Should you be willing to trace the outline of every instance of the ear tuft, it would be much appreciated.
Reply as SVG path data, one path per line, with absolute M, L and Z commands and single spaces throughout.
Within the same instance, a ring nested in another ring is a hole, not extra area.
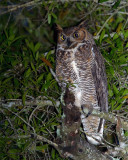
M 56 24 L 56 29 L 59 33 L 60 32 L 63 30 L 60 25 Z

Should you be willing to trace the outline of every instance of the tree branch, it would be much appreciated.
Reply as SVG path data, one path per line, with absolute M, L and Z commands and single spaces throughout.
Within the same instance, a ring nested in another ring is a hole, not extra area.
M 15 11 L 19 9 L 29 7 L 35 5 L 35 6 L 43 3 L 43 1 L 41 0 L 35 0 L 22 4 L 14 5 L 4 6 L 0 7 L 2 9 L 7 9 L 7 11 L 2 12 L 0 15 L 3 15 L 7 13 Z M 62 2 L 62 3 L 65 2 L 70 2 L 68 1 L 72 2 L 75 2 L 84 1 L 86 0 L 63 0 L 65 1 L 61 0 L 56 0 L 56 2 L 59 2 L 57 3 Z M 55 1 L 49 1 L 47 3 L 49 4 Z
M 6 9 L 6 11 L 4 11 L 1 13 L 0 14 L 1 15 L 3 15 L 7 13 L 15 11 L 22 8 L 30 7 L 34 5 L 37 6 L 35 5 L 39 5 L 43 3 L 43 1 L 41 0 L 32 0 L 34 1 L 27 2 L 23 4 L 12 5 L 6 6 L 1 6 L 0 9 Z M 114 5 L 115 3 L 115 1 L 110 1 L 102 3 L 99 3 L 98 0 L 91 0 L 93 2 L 103 6 L 107 6 L 110 7 Z M 59 3 L 70 2 L 79 2 L 83 1 L 84 2 L 85 0 L 57 0 L 55 1 Z M 123 4 L 124 6 L 123 7 L 127 6 L 127 2 L 126 2 L 122 0 L 120 3 L 121 6 Z M 55 2 L 51 0 L 51 1 L 46 2 L 49 4 L 53 2 Z M 86 0 L 88 2 L 90 2 L 90 0 Z M 100 29 L 102 30 L 104 28 L 104 25 L 103 28 Z M 98 36 L 99 34 L 101 31 L 98 33 Z M 116 13 L 114 12 L 115 13 L 111 15 L 113 15 Z M 110 18 L 107 20 L 108 21 Z M 106 21 L 105 23 L 107 23 Z
M 35 99 L 30 100 L 26 100 L 25 105 L 28 106 L 36 105 L 38 107 L 36 108 L 35 109 L 35 110 L 32 111 L 35 112 L 36 109 L 40 109 L 41 107 L 46 106 L 52 106 L 56 105 L 54 106 L 59 107 L 60 103 L 60 101 L 55 101 L 53 98 L 53 101 L 47 100 L 46 99 L 44 96 L 42 99 L 38 100 L 39 99 L 33 100 Z M 92 114 L 92 115 L 100 117 L 100 118 L 104 118 L 104 119 L 116 124 L 117 124 L 117 120 L 119 116 L 120 117 L 121 116 L 117 115 L 116 116 L 111 113 L 106 113 L 98 111 L 94 109 L 93 110 L 91 114 Z M 9 108 L 13 106 L 17 106 L 22 105 L 22 100 L 20 99 L 14 99 L 10 100 L 6 100 L 6 104 L 4 100 L 2 100 L 0 101 L 0 105 L 4 108 Z M 126 121 L 124 121 L 121 117 L 121 123 L 124 130 L 128 130 L 128 122 Z M 83 112 L 86 114 L 88 114 L 89 110 L 88 108 L 84 107 L 83 108 Z
M 117 124 L 118 119 L 119 115 L 116 115 L 116 116 L 110 113 L 107 113 L 101 112 L 97 110 L 93 109 L 91 113 L 91 115 L 97 116 L 104 119 L 116 124 Z M 121 117 L 121 121 L 122 127 L 123 129 L 128 131 L 128 122 L 123 120 Z M 87 115 L 89 111 L 89 109 L 85 107 L 83 107 L 83 112 Z
M 59 107 L 60 103 L 61 102 L 54 99 L 52 97 L 51 100 L 46 100 L 46 97 L 42 97 L 40 100 L 36 99 L 26 100 L 25 102 L 25 106 L 35 106 L 33 105 L 38 106 L 38 109 L 44 106 L 53 106 L 56 105 L 54 106 Z M 12 106 L 16 106 L 23 105 L 22 100 L 23 99 L 10 99 L 12 100 L 9 99 L 7 100 L 6 101 L 6 102 L 3 100 L 0 101 L 0 105 L 4 108 L 11 108 Z

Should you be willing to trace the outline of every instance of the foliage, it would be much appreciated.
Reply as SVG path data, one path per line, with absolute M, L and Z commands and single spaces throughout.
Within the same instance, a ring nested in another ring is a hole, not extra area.
M 10 1 L 0 1 L 0 13 L 7 13 L 0 16 L 0 35 L 1 33 L 0 42 L 0 99 L 1 103 L 0 110 L 0 152 L 0 160 L 12 159 L 16 160 L 21 159 L 25 160 L 32 159 L 55 159 L 59 160 L 62 159 L 54 149 L 46 143 L 35 140 L 27 137 L 30 133 L 34 132 L 54 141 L 56 133 L 56 127 L 60 125 L 61 107 L 49 106 L 43 106 L 40 108 L 35 104 L 27 105 L 26 102 L 41 100 L 42 97 L 53 102 L 53 105 L 60 97 L 61 91 L 56 81 L 49 70 L 49 66 L 50 64 L 55 71 L 55 58 L 54 49 L 56 44 L 54 32 L 54 23 L 61 24 L 62 27 L 77 25 L 80 21 L 85 20 L 87 23 L 87 28 L 93 35 L 97 35 L 103 25 L 104 25 L 99 37 L 96 41 L 105 59 L 106 69 L 108 80 L 109 103 L 110 111 L 117 113 L 117 111 L 127 118 L 128 109 L 126 105 L 128 97 L 128 86 L 127 82 L 128 68 L 128 44 L 127 15 L 120 13 L 126 11 L 126 6 L 122 7 L 121 1 L 112 5 L 109 4 L 106 8 L 107 1 L 100 0 L 98 4 L 91 1 L 68 2 L 48 1 L 37 1 L 23 9 L 22 7 L 11 12 L 5 6 L 21 5 L 21 2 L 15 0 L 10 3 Z M 22 100 L 22 104 L 14 105 L 15 100 L 19 101 Z M 20 136 L 26 136 L 25 138 L 20 138 Z M 114 37 L 110 34 L 114 32 Z M 113 13 L 117 11 L 114 15 Z

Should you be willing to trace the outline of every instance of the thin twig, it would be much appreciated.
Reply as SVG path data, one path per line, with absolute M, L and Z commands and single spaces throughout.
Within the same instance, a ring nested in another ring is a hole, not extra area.
M 1 15 L 11 12 L 16 11 L 18 9 L 29 7 L 34 5 L 38 5 L 43 3 L 43 1 L 39 0 L 34 0 L 23 4 L 7 6 L 0 7 L 1 8 L 6 9 L 4 8 L 8 9 L 8 10 L 1 13 L 0 15 Z M 59 2 L 57 3 L 62 2 L 60 3 L 67 2 L 73 2 L 84 1 L 86 0 L 63 0 L 65 1 L 61 0 L 56 0 L 56 2 Z M 47 3 L 49 4 L 55 1 L 49 1 Z
M 97 37 L 99 35 L 105 26 L 108 22 L 114 15 L 118 13 L 119 10 L 127 6 L 128 6 L 128 2 L 127 4 L 121 7 L 118 8 L 118 10 L 117 8 L 115 12 L 111 14 L 111 15 L 105 22 L 97 34 Z
M 30 116 L 29 117 L 28 123 L 30 124 L 30 122 L 35 111 L 43 107 L 41 106 L 37 106 L 32 112 Z
M 35 0 L 37 1 L 33 0 L 35 1 L 31 1 L 24 4 L 17 5 L 7 6 L 8 10 L 1 13 L 1 15 L 11 12 L 16 11 L 18 9 L 29 7 L 34 5 L 35 4 L 40 4 L 43 2 L 40 0 Z
M 110 35 L 110 37 L 112 37 L 116 34 L 118 33 L 116 32 L 112 32 Z M 93 36 L 94 39 L 99 39 L 100 35 L 95 35 L 97 36 Z M 123 33 L 119 32 L 118 35 L 123 36 Z M 108 37 L 108 34 L 105 34 L 103 38 Z
M 5 114 L 3 109 L 0 110 L 6 118 L 14 132 L 16 135 L 16 130 L 13 125 L 10 119 L 6 114 L 6 112 Z
M 119 14 L 123 14 L 128 15 L 128 12 L 118 12 Z
M 57 147 L 59 146 L 55 143 L 49 140 L 42 136 L 36 134 L 32 134 L 30 135 L 26 135 L 18 136 L 20 135 L 14 136 L 10 136 L 9 138 L 15 139 L 19 138 L 17 139 L 23 139 L 34 138 L 40 141 L 41 141 L 45 142 L 55 147 Z
M 58 83 L 59 85 L 59 81 L 55 73 L 52 68 L 49 67 L 51 73 L 55 79 Z
M 35 134 L 34 137 L 35 135 L 36 139 L 47 143 L 55 147 L 56 148 L 59 146 L 55 143 L 49 140 L 42 136 Z
M 26 99 L 25 104 L 25 106 L 30 106 L 34 105 L 42 107 L 45 106 L 53 106 L 53 102 L 51 100 L 53 100 L 55 103 L 54 104 L 57 108 L 60 104 L 60 102 L 53 99 L 50 100 L 43 99 L 39 100 L 35 100 L 37 101 L 33 100 L 29 100 L 27 101 Z M 20 99 L 17 100 L 13 99 L 11 100 L 6 100 L 6 104 L 4 101 L 0 101 L 0 105 L 4 108 L 11 108 L 13 106 L 23 105 L 22 102 L 22 100 Z
M 35 129 L 28 123 L 20 116 L 16 113 L 7 108 L 6 107 L 7 110 L 15 115 L 20 119 L 32 129 L 35 134 Z

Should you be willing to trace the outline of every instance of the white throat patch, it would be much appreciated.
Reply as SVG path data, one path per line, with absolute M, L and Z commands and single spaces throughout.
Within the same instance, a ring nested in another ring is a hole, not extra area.
M 74 70 L 76 74 L 78 79 L 79 79 L 79 74 L 76 62 L 74 61 L 72 61 L 71 64 L 73 68 L 73 70 Z
M 71 63 L 71 65 L 74 71 L 77 76 L 78 82 L 77 83 L 79 84 L 75 84 L 76 88 L 75 89 L 75 105 L 80 108 L 81 108 L 81 104 L 82 92 L 79 87 L 80 77 L 79 78 L 79 73 L 76 62 L 75 61 L 74 59 Z

